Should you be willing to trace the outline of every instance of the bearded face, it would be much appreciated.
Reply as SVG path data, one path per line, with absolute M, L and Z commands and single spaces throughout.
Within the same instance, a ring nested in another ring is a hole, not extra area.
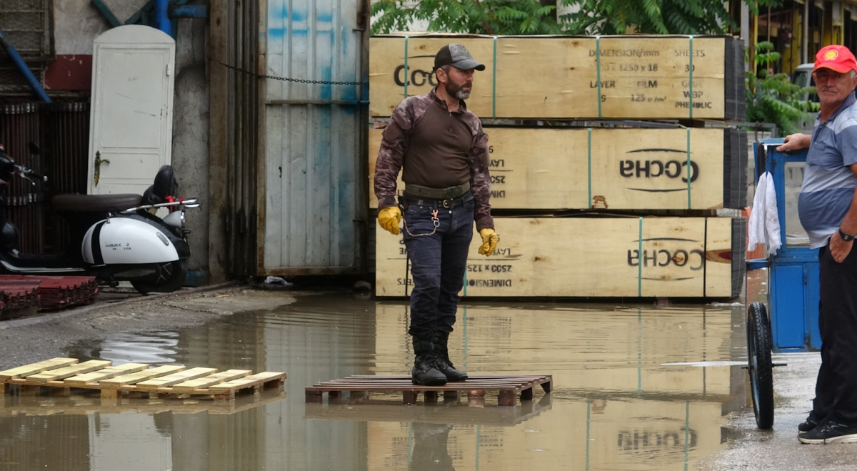
M 448 95 L 460 100 L 464 100 L 469 98 L 471 94 L 473 77 L 473 70 L 464 71 L 453 67 L 448 67 L 448 70 L 445 70 L 447 79 L 443 84 L 445 90 Z
M 471 83 L 456 83 L 451 80 L 444 84 L 447 93 L 455 98 L 460 100 L 464 100 L 469 98 L 471 93 L 472 85 Z

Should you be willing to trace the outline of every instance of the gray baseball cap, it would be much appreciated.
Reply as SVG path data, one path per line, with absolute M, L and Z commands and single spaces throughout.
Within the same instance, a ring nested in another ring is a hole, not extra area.
M 464 45 L 454 43 L 442 47 L 438 52 L 435 58 L 434 68 L 437 69 L 448 64 L 462 70 L 477 70 L 481 71 L 485 70 L 485 65 L 474 60 L 471 54 Z

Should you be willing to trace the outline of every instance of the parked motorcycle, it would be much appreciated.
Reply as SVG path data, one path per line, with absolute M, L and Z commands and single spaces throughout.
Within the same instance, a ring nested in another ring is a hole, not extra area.
M 51 205 L 71 226 L 71 244 L 64 254 L 26 254 L 18 251 L 19 232 L 16 226 L 6 220 L 4 191 L 13 176 L 25 179 L 35 185 L 37 181 L 47 181 L 46 177 L 13 162 L 0 143 L 0 272 L 27 275 L 94 275 L 100 283 L 116 286 L 119 281 L 128 281 L 142 294 L 176 291 L 184 284 L 190 252 L 187 237 L 190 231 L 185 228 L 185 208 L 195 208 L 199 206 L 197 198 L 177 199 L 173 196 L 176 184 L 172 167 L 167 164 L 159 169 L 154 182 L 143 195 L 129 194 L 99 195 L 57 195 L 52 200 Z M 162 218 L 154 214 L 160 208 L 168 208 L 169 214 Z

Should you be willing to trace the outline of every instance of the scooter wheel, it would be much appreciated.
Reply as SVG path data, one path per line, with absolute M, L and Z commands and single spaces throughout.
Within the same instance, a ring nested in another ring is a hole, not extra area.
M 131 284 L 137 291 L 143 294 L 156 293 L 167 293 L 175 291 L 179 289 L 183 286 L 187 272 L 187 260 L 179 260 L 156 265 L 156 274 L 152 277 L 146 280 L 132 280 Z

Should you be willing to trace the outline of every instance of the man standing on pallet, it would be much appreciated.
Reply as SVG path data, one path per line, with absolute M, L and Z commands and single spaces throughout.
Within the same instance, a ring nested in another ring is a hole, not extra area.
M 408 333 L 412 336 L 415 359 L 411 377 L 414 384 L 434 386 L 467 379 L 467 373 L 455 369 L 449 358 L 447 343 L 455 320 L 459 292 L 462 288 L 474 222 L 483 242 L 478 252 L 489 257 L 494 251 L 498 241 L 490 211 L 490 178 L 488 168 L 488 139 L 477 116 L 468 110 L 464 101 L 470 96 L 475 70 L 483 71 L 486 67 L 475 60 L 462 44 L 450 44 L 440 49 L 435 58 L 434 69 L 438 84 L 429 94 L 407 97 L 395 109 L 384 132 L 376 165 L 374 187 L 378 202 L 378 221 L 382 228 L 398 236 L 404 210 L 404 239 L 410 261 L 414 285 L 410 298 L 411 320 Z M 404 195 L 396 203 L 396 179 L 403 167 Z
M 799 441 L 809 444 L 844 443 L 857 442 L 857 251 L 852 248 L 857 228 L 857 108 L 853 91 L 857 83 L 857 63 L 853 54 L 844 46 L 826 46 L 817 53 L 813 72 L 820 103 L 820 111 L 812 135 L 798 134 L 787 136 L 777 151 L 787 151 L 809 147 L 805 175 L 798 202 L 799 217 L 802 225 L 809 235 L 811 248 L 819 248 L 820 282 L 819 324 L 822 343 L 821 356 L 822 362 L 817 379 L 813 408 L 805 422 L 799 425 Z

